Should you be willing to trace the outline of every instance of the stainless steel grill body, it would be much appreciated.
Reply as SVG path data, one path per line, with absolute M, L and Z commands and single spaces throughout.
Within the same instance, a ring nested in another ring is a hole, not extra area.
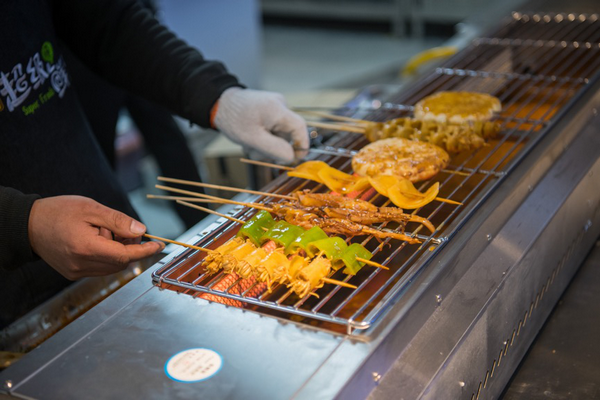
M 600 233 L 600 191 L 596 190 L 600 167 L 600 74 L 600 27 L 597 16 L 515 13 L 491 36 L 478 38 L 469 47 L 408 89 L 387 100 L 400 105 L 361 115 L 376 121 L 407 114 L 418 99 L 440 90 L 475 90 L 493 93 L 503 100 L 502 135 L 487 150 L 453 159 L 453 168 L 467 172 L 468 177 L 442 176 L 442 196 L 464 200 L 465 207 L 452 209 L 438 204 L 423 211 L 441 228 L 418 249 L 396 246 L 385 260 L 401 257 L 402 263 L 354 313 L 340 317 L 336 309 L 323 312 L 329 305 L 279 304 L 266 298 L 251 299 L 224 293 L 257 307 L 250 311 L 197 300 L 193 295 L 213 290 L 207 285 L 189 285 L 175 267 L 194 267 L 194 251 L 177 251 L 0 375 L 5 392 L 36 398 L 114 398 L 118 397 L 169 398 L 494 398 L 500 393 L 556 301 Z M 199 347 L 210 348 L 223 355 L 224 367 L 208 381 L 184 384 L 169 379 L 163 371 L 165 362 L 178 351 Z M 213 217 L 204 221 L 192 243 L 225 231 L 226 220 Z M 365 144 L 349 134 L 338 134 L 328 145 L 352 149 Z M 299 186 L 297 182 L 281 177 L 269 187 L 283 193 Z M 191 296 L 151 285 L 151 274 L 156 284 L 183 289 Z M 340 167 L 348 166 L 349 158 L 329 156 Z M 352 302 L 352 294 L 343 297 L 343 304 Z M 241 213 L 230 206 L 231 214 Z

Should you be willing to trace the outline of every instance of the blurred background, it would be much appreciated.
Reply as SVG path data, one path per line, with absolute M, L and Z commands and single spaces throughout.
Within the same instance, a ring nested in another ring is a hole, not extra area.
M 411 79 L 402 74 L 411 59 L 424 51 L 448 44 L 461 28 L 461 22 L 493 4 L 489 1 L 473 0 L 263 0 L 155 0 L 158 18 L 189 43 L 198 48 L 206 58 L 220 60 L 250 88 L 281 92 L 290 106 L 337 107 L 366 91 L 383 96 L 387 90 L 396 90 Z M 187 229 L 169 204 L 164 200 L 147 199 L 146 194 L 160 194 L 154 186 L 160 173 L 155 159 L 145 148 L 143 138 L 125 111 L 119 119 L 116 143 L 118 172 L 122 183 L 129 193 L 130 198 L 151 233 L 175 239 Z M 214 131 L 192 126 L 186 121 L 178 119 L 196 159 L 197 166 L 204 182 L 241 187 L 256 186 L 256 176 L 251 176 L 247 166 L 238 160 L 243 156 L 242 149 Z M 441 60 L 425 58 L 419 68 L 423 70 Z M 265 177 L 261 177 L 257 185 L 265 184 Z M 229 197 L 233 194 L 222 192 L 216 194 Z

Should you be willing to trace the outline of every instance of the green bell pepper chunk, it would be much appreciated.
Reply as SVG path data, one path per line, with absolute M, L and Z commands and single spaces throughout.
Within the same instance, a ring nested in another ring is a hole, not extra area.
M 366 263 L 361 262 L 356 259 L 356 257 L 368 260 L 372 258 L 373 254 L 363 246 L 357 243 L 353 243 L 342 252 L 339 257 L 332 260 L 332 268 L 336 270 L 345 267 L 343 272 L 350 275 L 355 275 Z
M 315 241 L 308 244 L 306 248 L 306 251 L 309 257 L 314 257 L 322 251 L 328 259 L 332 259 L 337 257 L 348 247 L 345 241 L 339 237 L 328 237 L 328 238 Z
M 270 240 L 274 241 L 277 245 L 285 248 L 292 242 L 300 235 L 304 232 L 304 229 L 298 226 L 289 223 L 282 220 L 275 223 L 267 232 L 263 232 L 263 234 L 260 239 L 260 243 L 264 243 Z
M 306 251 L 306 246 L 310 243 L 319 240 L 328 238 L 327 234 L 318 226 L 313 226 L 313 227 L 305 231 L 301 234 L 292 242 L 286 247 L 285 251 L 285 255 L 294 254 L 301 250 Z
M 266 230 L 262 228 L 270 229 L 275 223 L 270 213 L 264 210 L 261 210 L 252 217 L 252 218 L 245 222 L 236 235 L 242 237 L 249 239 L 255 246 L 260 246 L 260 240 L 265 231 Z

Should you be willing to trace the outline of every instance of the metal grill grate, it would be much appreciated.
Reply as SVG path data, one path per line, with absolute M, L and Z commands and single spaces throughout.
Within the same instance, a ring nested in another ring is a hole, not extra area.
M 394 107 L 382 107 L 360 118 L 379 121 L 410 115 L 414 104 L 423 97 L 441 90 L 465 90 L 491 93 L 502 100 L 503 109 L 496 119 L 501 125 L 501 132 L 487 147 L 453 157 L 450 168 L 463 174 L 442 172 L 433 179 L 440 182 L 440 196 L 463 202 L 462 206 L 433 202 L 417 211 L 418 215 L 428 218 L 438 229 L 430 236 L 426 236 L 416 227 L 408 226 L 406 232 L 424 239 L 421 245 L 411 245 L 387 239 L 381 246 L 372 236 L 359 241 L 375 254 L 372 260 L 389 267 L 389 271 L 365 267 L 355 276 L 347 276 L 338 271 L 333 277 L 357 286 L 357 290 L 329 285 L 317 291 L 319 298 L 310 296 L 300 299 L 281 285 L 258 296 L 249 295 L 254 287 L 238 289 L 237 281 L 225 281 L 224 274 L 207 277 L 200 266 L 205 253 L 189 250 L 154 273 L 154 282 L 161 287 L 198 296 L 213 295 L 228 299 L 231 304 L 337 331 L 351 333 L 355 329 L 367 329 L 379 318 L 408 285 L 411 278 L 443 247 L 477 207 L 542 137 L 553 120 L 575 95 L 582 91 L 600 68 L 600 23 L 597 15 L 551 14 L 533 14 L 513 13 L 512 20 L 489 37 L 478 38 L 462 51 L 408 89 L 387 100 Z M 314 157 L 345 171 L 351 170 L 351 153 L 369 143 L 361 135 L 339 132 L 317 151 L 311 153 Z M 281 175 L 264 189 L 270 193 L 287 194 L 297 190 L 308 189 L 314 192 L 324 192 L 326 188 L 316 183 Z M 221 223 L 203 236 L 197 245 L 216 248 L 237 233 L 238 225 L 222 218 Z M 237 218 L 248 219 L 255 211 L 238 206 L 230 213 Z M 388 204 L 387 199 L 377 194 L 369 200 L 379 206 Z M 266 202 L 274 198 L 252 197 L 251 201 Z M 348 108 L 346 115 L 352 116 L 357 114 Z M 422 182 L 422 188 L 432 183 Z

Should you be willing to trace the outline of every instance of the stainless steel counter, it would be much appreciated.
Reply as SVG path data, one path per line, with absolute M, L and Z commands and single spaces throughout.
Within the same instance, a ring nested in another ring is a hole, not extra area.
M 556 306 L 502 395 L 503 400 L 581 399 L 600 399 L 600 347 L 597 343 L 600 339 L 600 271 L 600 242 L 598 242 L 585 261 Z

